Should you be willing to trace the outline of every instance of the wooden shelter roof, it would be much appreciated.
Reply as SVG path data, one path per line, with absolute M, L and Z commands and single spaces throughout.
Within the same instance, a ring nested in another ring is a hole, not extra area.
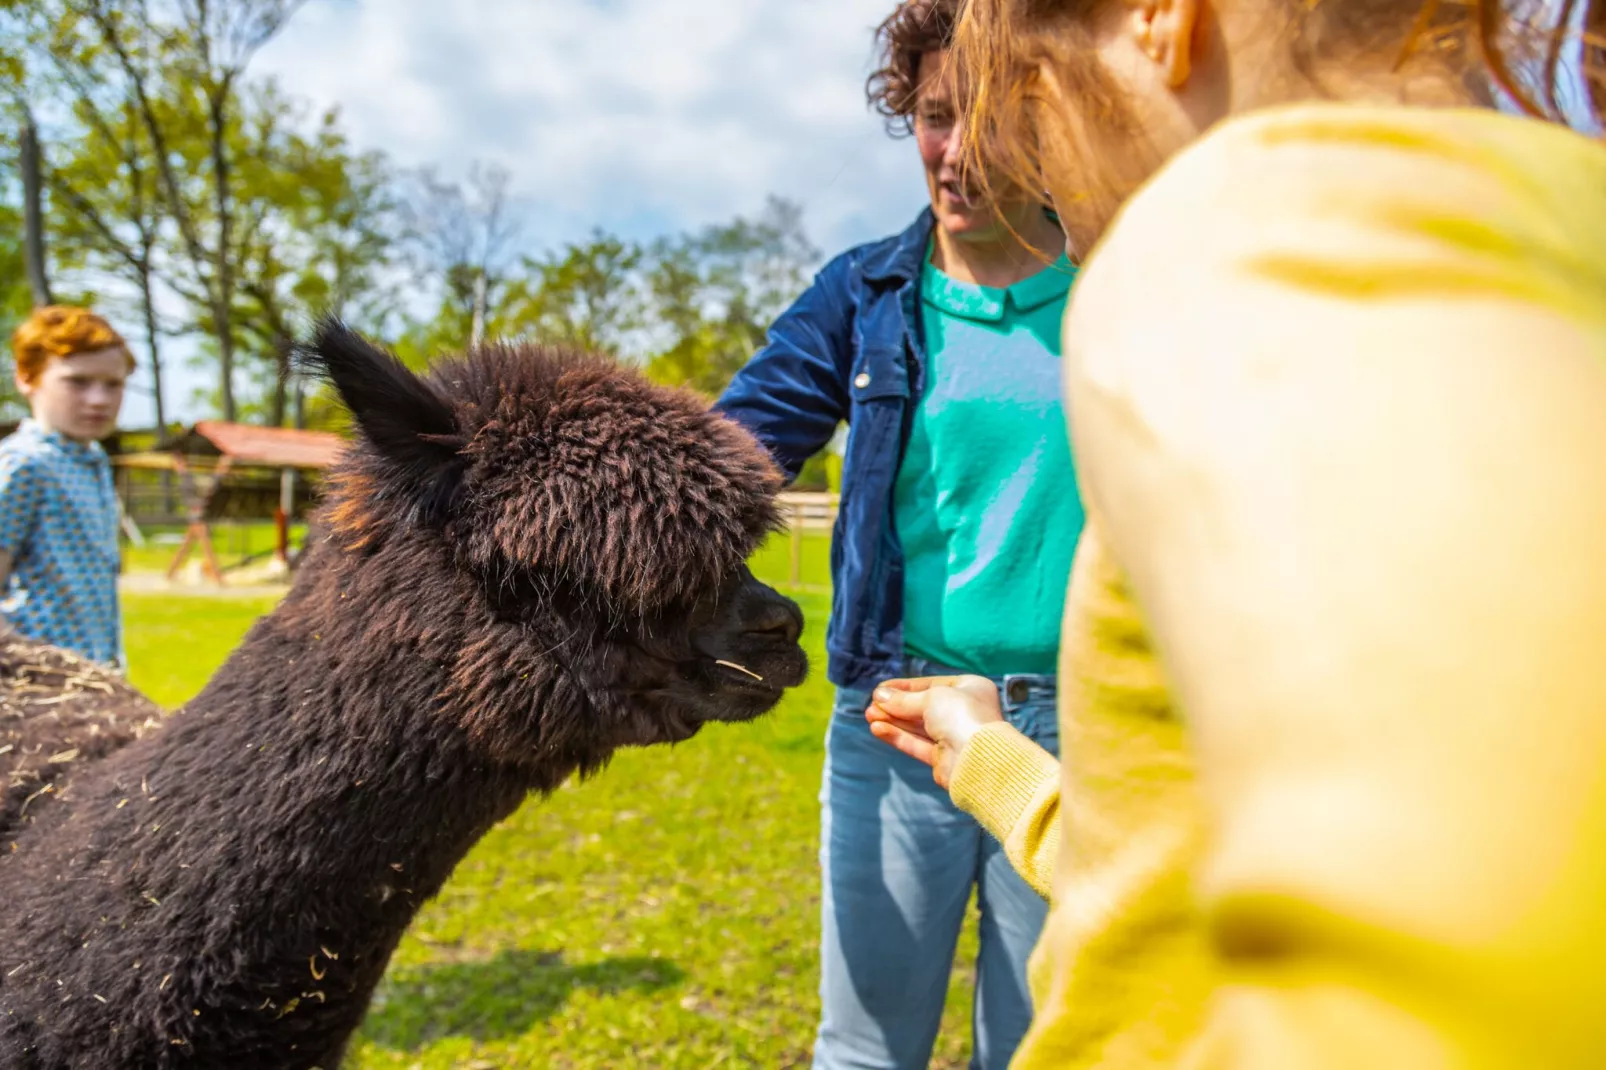
M 255 466 L 279 468 L 324 469 L 332 465 L 345 445 L 345 440 L 335 433 L 248 425 L 215 421 L 201 421 L 172 444 L 173 451 L 185 454 L 217 455 L 229 459 L 234 466 Z

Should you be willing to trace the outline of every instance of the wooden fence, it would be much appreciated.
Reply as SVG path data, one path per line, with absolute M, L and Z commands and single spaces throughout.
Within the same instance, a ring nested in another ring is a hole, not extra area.
M 793 587 L 801 585 L 801 560 L 803 531 L 831 531 L 837 515 L 838 495 L 834 493 L 808 492 L 788 492 L 778 496 L 783 516 L 786 521 L 790 540 L 790 582 Z
M 158 480 L 156 473 L 119 467 L 117 484 L 124 511 L 141 525 L 183 526 L 193 519 L 184 510 L 180 482 L 171 472 L 160 473 L 168 479 Z M 801 586 L 801 557 L 804 532 L 831 533 L 838 511 L 838 494 L 823 492 L 785 492 L 778 498 L 789 539 L 789 576 L 791 587 Z M 226 524 L 269 516 L 279 501 L 280 483 L 276 472 L 257 473 L 243 470 L 230 476 L 240 486 L 227 488 L 233 493 L 227 508 L 218 508 L 213 521 Z M 303 479 L 297 480 L 295 517 L 302 517 L 317 489 Z

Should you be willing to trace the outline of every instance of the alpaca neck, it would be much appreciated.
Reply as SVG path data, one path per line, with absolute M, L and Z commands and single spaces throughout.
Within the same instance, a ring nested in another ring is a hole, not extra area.
M 233 812 L 240 822 L 234 829 L 204 826 L 217 845 L 280 844 L 271 865 L 251 865 L 232 880 L 253 908 L 241 925 L 273 924 L 286 933 L 303 930 L 305 943 L 292 957 L 299 986 L 309 979 L 301 954 L 335 953 L 330 962 L 357 967 L 353 976 L 379 969 L 418 908 L 437 892 L 457 863 L 486 831 L 516 808 L 531 786 L 520 770 L 492 760 L 434 701 L 445 681 L 403 643 L 354 658 L 344 646 L 330 646 L 326 632 L 282 627 L 274 617 L 257 628 L 201 695 L 153 740 L 143 773 L 159 803 L 166 791 L 171 821 L 180 813 Z M 193 766 L 196 755 L 207 755 L 208 769 L 177 776 L 173 772 Z M 243 797 L 256 803 L 242 813 L 229 802 Z M 326 631 L 341 634 L 338 620 Z
M 311 575 L 252 633 L 198 697 L 157 732 L 83 772 L 56 821 L 32 829 L 8 864 L 36 872 L 14 884 L 35 900 L 9 912 L 6 971 L 28 957 L 51 963 L 49 999 L 105 999 L 107 1023 L 148 1022 L 177 1035 L 153 1038 L 211 1060 L 272 1049 L 271 1059 L 242 1065 L 309 1066 L 337 1051 L 360 1020 L 374 986 L 411 918 L 482 834 L 517 807 L 533 783 L 528 768 L 492 756 L 442 703 L 449 649 L 467 638 L 447 620 L 427 639 L 404 627 L 411 613 L 404 589 L 388 602 L 353 597 L 330 576 Z M 393 626 L 389 643 L 364 637 L 363 630 L 388 613 Z M 0 992 L 10 1007 L 32 976 L 26 968 Z M 64 869 L 84 892 L 67 903 L 58 895 Z M 49 917 L 51 930 L 29 932 L 30 919 Z

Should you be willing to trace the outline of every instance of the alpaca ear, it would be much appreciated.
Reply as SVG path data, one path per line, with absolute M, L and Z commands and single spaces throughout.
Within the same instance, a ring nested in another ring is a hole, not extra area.
M 443 521 L 460 484 L 464 460 L 459 452 L 464 443 L 451 408 L 438 393 L 393 355 L 377 347 L 331 316 L 320 319 L 311 342 L 298 348 L 297 365 L 305 372 L 333 383 L 369 443 L 415 497 L 415 514 L 427 522 Z

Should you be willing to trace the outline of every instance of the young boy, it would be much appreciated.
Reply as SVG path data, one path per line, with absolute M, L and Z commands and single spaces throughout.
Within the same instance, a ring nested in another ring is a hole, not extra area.
M 117 504 L 108 459 L 98 441 L 114 429 L 134 360 L 123 339 L 102 318 L 83 308 L 51 306 L 36 309 L 12 336 L 16 381 L 33 412 L 14 434 L 0 442 L 0 583 L 3 587 L 0 629 L 71 650 L 96 662 L 122 666 L 122 646 L 116 582 L 119 563 Z

